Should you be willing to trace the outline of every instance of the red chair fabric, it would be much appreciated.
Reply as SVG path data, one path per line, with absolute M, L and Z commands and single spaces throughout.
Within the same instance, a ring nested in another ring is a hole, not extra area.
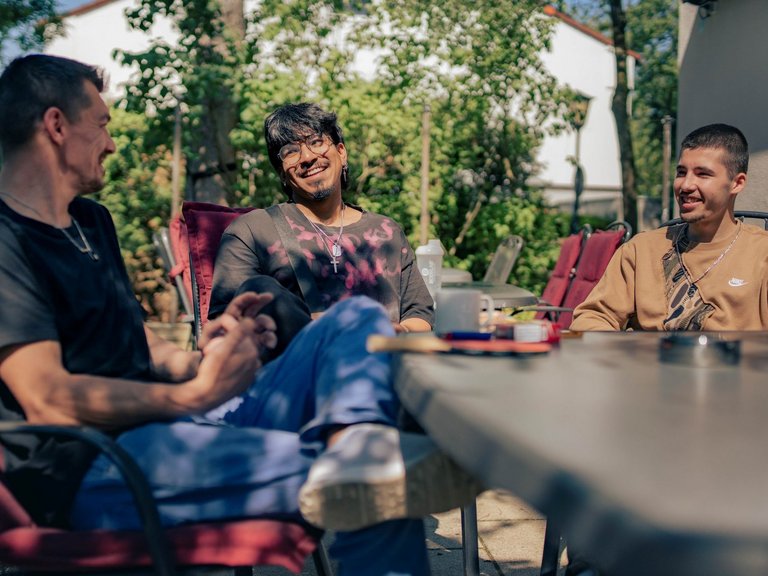
M 185 252 L 184 260 L 177 258 L 177 262 L 184 262 L 185 270 L 185 287 L 189 278 L 190 293 L 195 304 L 196 324 L 201 328 L 207 321 L 213 281 L 213 270 L 216 256 L 223 233 L 229 224 L 240 215 L 252 211 L 253 207 L 234 208 L 201 202 L 184 202 L 182 209 L 182 219 L 179 224 L 179 250 Z M 194 277 L 196 290 L 192 289 L 192 277 Z
M 306 558 L 317 547 L 317 540 L 296 524 L 266 520 L 242 520 L 226 523 L 205 523 L 170 528 L 165 531 L 173 556 L 178 566 L 223 566 L 234 567 L 264 565 L 281 566 L 295 573 L 301 572 Z M 0 563 L 25 569 L 77 573 L 85 569 L 109 569 L 120 570 L 151 566 L 152 562 L 144 532 L 72 531 L 28 525 L 8 528 L 0 532 Z M 7 502 L 3 501 L 1 505 L 4 516 Z
M 563 241 L 558 259 L 543 292 L 540 301 L 542 305 L 561 306 L 575 273 L 577 263 L 579 259 L 586 231 L 582 230 L 569 236 Z M 539 311 L 537 318 L 544 318 L 548 313 Z
M 612 256 L 625 239 L 626 233 L 624 229 L 606 231 L 600 230 L 595 232 L 587 239 L 578 262 L 575 275 L 562 304 L 565 307 L 572 309 L 585 300 L 593 288 L 601 278 Z M 558 322 L 564 327 L 569 326 L 572 320 L 573 312 L 561 312 Z
M 221 566 L 241 570 L 260 565 L 281 566 L 294 573 L 302 572 L 307 556 L 316 552 L 319 544 L 318 535 L 295 523 L 264 519 L 246 519 L 221 522 L 204 522 L 161 529 L 157 518 L 144 518 L 144 531 L 115 531 L 103 530 L 75 531 L 36 525 L 2 480 L 3 458 L 0 450 L 0 566 L 12 566 L 23 570 L 81 574 L 85 571 L 93 571 L 123 573 L 127 570 L 152 567 L 160 574 L 171 574 L 169 566 L 159 566 L 158 544 L 164 560 L 172 561 L 176 566 L 201 567 Z M 103 434 L 82 428 L 33 426 L 4 422 L 3 433 L 57 433 L 90 440 L 103 450 L 108 450 L 117 462 L 131 458 L 121 452 L 115 443 Z M 125 469 L 125 461 L 122 469 L 138 505 L 144 504 L 154 508 L 154 502 L 143 497 L 137 484 L 141 484 L 149 496 L 149 488 L 135 463 Z M 316 556 L 315 564 L 319 574 L 331 576 L 326 557 L 320 561 Z M 155 556 L 148 544 L 150 540 L 155 544 Z
M 168 229 L 171 247 L 173 252 L 173 256 L 176 263 L 169 272 L 169 276 L 175 284 L 178 277 L 181 277 L 184 289 L 187 295 L 188 302 L 193 302 L 192 287 L 190 272 L 190 260 L 186 226 L 181 217 L 178 216 L 171 219 Z

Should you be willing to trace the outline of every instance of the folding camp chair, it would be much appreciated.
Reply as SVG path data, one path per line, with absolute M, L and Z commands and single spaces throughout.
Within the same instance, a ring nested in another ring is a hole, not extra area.
M 116 464 L 133 496 L 142 521 L 143 531 L 88 530 L 79 531 L 37 526 L 0 478 L 0 567 L 21 570 L 23 574 L 42 573 L 156 574 L 160 576 L 180 575 L 176 567 L 200 574 L 200 567 L 208 570 L 206 574 L 233 574 L 237 576 L 250 576 L 255 565 L 277 565 L 299 574 L 309 553 L 313 554 L 319 576 L 331 576 L 330 564 L 322 548 L 318 548 L 319 534 L 299 524 L 285 521 L 257 519 L 196 523 L 167 528 L 161 526 L 156 505 L 148 484 L 140 469 L 131 456 L 109 437 L 93 429 L 61 426 L 37 426 L 24 423 L 0 422 L 0 434 L 30 434 L 76 438 L 98 449 Z M 219 572 L 211 572 L 210 568 L 218 568 Z
M 503 284 L 508 282 L 510 275 L 518 257 L 524 245 L 524 239 L 517 235 L 510 235 L 501 242 L 494 253 L 483 279 L 483 283 L 494 284 Z
M 549 311 L 555 312 L 562 311 L 562 305 L 569 287 L 576 273 L 576 267 L 584 245 L 591 232 L 591 228 L 585 227 L 578 232 L 569 236 L 563 240 L 557 261 L 542 294 L 539 304 L 532 308 L 539 310 L 536 317 L 540 319 L 545 317 Z
M 632 236 L 632 227 L 624 221 L 615 221 L 607 226 L 605 230 L 599 230 L 593 233 L 588 226 L 565 239 L 562 245 L 560 255 L 538 304 L 517 308 L 512 315 L 527 311 L 537 311 L 537 319 L 553 317 L 562 327 L 568 327 L 571 323 L 573 309 L 584 300 L 603 274 L 611 258 L 620 245 Z
M 171 243 L 181 269 L 180 276 L 191 301 L 194 318 L 195 338 L 199 338 L 202 328 L 207 321 L 213 282 L 213 267 L 222 235 L 229 224 L 237 217 L 252 210 L 252 207 L 232 208 L 211 203 L 187 201 L 183 203 L 181 217 L 171 223 Z
M 620 245 L 631 237 L 632 230 L 628 222 L 618 221 L 608 225 L 607 229 L 596 231 L 587 238 L 578 261 L 575 273 L 561 306 L 566 309 L 559 314 L 558 321 L 563 327 L 569 327 L 573 316 L 573 309 L 583 302 L 600 279 L 612 257 Z
M 170 279 L 176 288 L 181 303 L 184 310 L 184 314 L 180 319 L 185 322 L 191 322 L 194 316 L 192 307 L 191 294 L 185 289 L 181 275 L 184 266 L 177 259 L 171 240 L 171 233 L 167 227 L 162 227 L 153 234 L 153 243 L 163 263 L 164 268 Z

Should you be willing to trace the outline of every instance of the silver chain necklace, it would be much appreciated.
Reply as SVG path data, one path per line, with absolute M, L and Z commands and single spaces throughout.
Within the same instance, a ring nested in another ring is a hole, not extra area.
M 94 262 L 99 260 L 99 255 L 92 248 L 75 217 L 71 215 L 69 215 L 78 233 L 82 246 L 69 234 L 65 228 L 54 226 L 53 227 L 61 231 L 64 236 L 68 239 L 70 243 L 82 253 L 87 254 L 90 258 Z M 35 208 L 29 204 L 20 200 L 11 194 L 4 192 L 0 192 L 0 196 L 11 199 L 19 205 L 24 207 L 35 213 L 44 221 L 45 217 Z
M 675 243 L 675 249 L 678 261 L 689 284 L 689 288 L 687 292 L 688 299 L 692 297 L 698 289 L 697 283 L 701 280 L 724 259 L 735 243 L 739 236 L 742 229 L 742 224 L 740 223 L 735 237 L 729 244 L 711 264 L 694 281 L 683 261 L 679 246 L 681 240 L 683 235 L 683 230 L 679 233 Z M 687 225 L 684 230 L 687 237 Z
M 338 273 L 338 268 L 339 260 L 343 253 L 340 243 L 343 235 L 344 225 L 344 217 L 345 205 L 342 201 L 341 216 L 341 226 L 337 238 L 334 240 L 327 234 L 316 224 L 311 219 L 307 218 L 308 221 L 318 234 L 321 241 L 330 255 L 330 261 L 334 268 L 334 274 Z

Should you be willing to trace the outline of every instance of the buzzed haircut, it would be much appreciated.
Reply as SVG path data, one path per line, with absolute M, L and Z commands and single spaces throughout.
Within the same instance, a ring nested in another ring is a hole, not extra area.
M 284 105 L 274 111 L 265 119 L 264 128 L 265 137 L 270 161 L 277 172 L 282 174 L 282 162 L 278 156 L 279 151 L 284 145 L 301 140 L 313 134 L 328 135 L 336 146 L 344 142 L 342 130 L 338 124 L 336 114 L 325 110 L 315 103 L 297 103 Z M 290 196 L 290 192 L 284 184 L 283 188 Z
M 27 143 L 33 136 L 37 123 L 41 121 L 46 110 L 52 107 L 60 108 L 70 121 L 77 121 L 82 110 L 91 104 L 85 88 L 85 81 L 91 82 L 100 93 L 104 88 L 103 76 L 100 69 L 67 58 L 38 54 L 15 58 L 0 75 L 0 151 L 5 158 Z
M 686 136 L 681 145 L 681 155 L 684 150 L 698 149 L 702 148 L 709 149 L 721 149 L 725 152 L 723 160 L 728 172 L 729 178 L 733 179 L 739 173 L 748 173 L 749 153 L 747 140 L 741 131 L 733 126 L 718 123 L 704 126 L 695 130 Z

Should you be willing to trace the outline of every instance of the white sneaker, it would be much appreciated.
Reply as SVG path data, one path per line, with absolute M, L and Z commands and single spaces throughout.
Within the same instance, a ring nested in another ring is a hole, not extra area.
M 379 424 L 357 424 L 343 430 L 337 441 L 317 459 L 311 468 L 306 482 L 299 493 L 299 507 L 306 520 L 315 526 L 338 531 L 348 531 L 399 518 L 420 518 L 432 513 L 441 512 L 471 503 L 481 490 L 476 482 L 435 446 L 427 436 L 402 432 L 393 427 Z

